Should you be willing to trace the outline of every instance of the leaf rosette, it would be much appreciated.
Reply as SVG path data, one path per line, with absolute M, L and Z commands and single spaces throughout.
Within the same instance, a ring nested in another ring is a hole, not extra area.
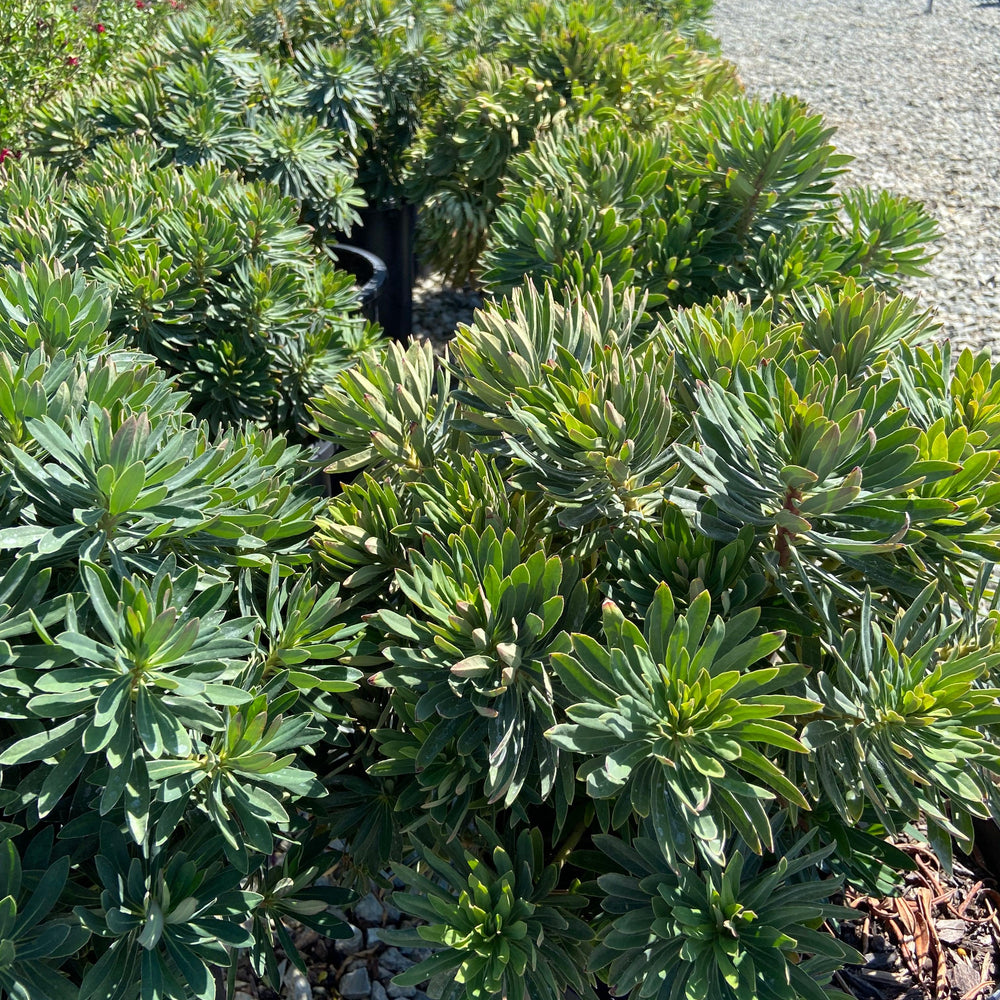
M 565 710 L 569 721 L 552 728 L 547 735 L 559 748 L 589 757 L 577 772 L 592 799 L 615 801 L 603 814 L 617 828 L 634 815 L 648 817 L 671 863 L 694 865 L 699 855 L 721 864 L 728 835 L 735 828 L 754 852 L 774 848 L 766 806 L 778 797 L 808 809 L 803 793 L 765 753 L 771 749 L 804 754 L 793 719 L 816 712 L 820 703 L 786 693 L 808 670 L 799 664 L 753 666 L 782 648 L 784 632 L 754 634 L 760 609 L 750 609 L 726 621 L 716 618 L 710 625 L 711 596 L 704 591 L 691 601 L 686 615 L 676 618 L 670 588 L 661 584 L 646 615 L 644 632 L 627 620 L 612 602 L 604 603 L 604 646 L 588 635 L 574 634 L 571 653 L 555 652 L 551 657 L 554 671 L 577 702 Z

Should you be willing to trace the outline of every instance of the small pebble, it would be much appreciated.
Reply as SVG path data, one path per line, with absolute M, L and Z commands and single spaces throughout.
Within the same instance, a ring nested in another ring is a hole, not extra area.
M 386 988 L 387 996 L 393 1000 L 411 1000 L 417 991 L 415 987 L 409 986 L 400 986 L 395 984 L 390 981 Z M 380 966 L 378 975 L 383 976 L 383 970 Z M 386 975 L 392 975 L 386 971 Z
M 371 984 L 371 1000 L 388 1000 L 388 995 L 384 986 L 380 982 L 376 981 Z
M 945 919 L 937 922 L 936 927 L 938 935 L 941 941 L 949 945 L 957 945 L 964 940 L 967 930 L 967 926 L 966 922 L 960 919 Z
M 344 955 L 353 955 L 362 950 L 364 946 L 364 935 L 361 929 L 351 923 L 350 926 L 352 932 L 351 937 L 337 940 L 336 946 L 340 953 Z
M 361 966 L 353 969 L 341 977 L 339 984 L 339 993 L 347 1000 L 362 1000 L 369 997 L 372 992 L 372 985 L 367 968 Z
M 370 924 L 381 924 L 384 916 L 385 910 L 381 902 L 373 893 L 369 893 L 355 904 L 353 908 L 353 916 L 358 920 Z
M 405 971 L 416 964 L 415 960 L 410 958 L 405 955 L 397 948 L 389 948 L 379 956 L 379 965 L 386 970 L 392 975 Z
M 300 951 L 306 950 L 317 942 L 320 938 L 319 934 L 314 928 L 303 927 L 301 931 L 295 936 L 295 944 Z

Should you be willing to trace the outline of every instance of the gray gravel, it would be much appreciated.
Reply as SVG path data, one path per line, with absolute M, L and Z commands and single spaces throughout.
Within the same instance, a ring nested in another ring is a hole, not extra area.
M 776 92 L 797 93 L 839 130 L 834 143 L 857 158 L 844 184 L 874 185 L 922 200 L 939 222 L 942 234 L 932 276 L 913 285 L 924 304 L 935 309 L 954 345 L 1000 348 L 1000 3 L 971 0 L 935 0 L 932 13 L 925 13 L 927 0 L 715 0 L 713 33 L 722 40 L 723 54 L 734 62 L 749 92 L 764 95 Z
M 475 310 L 483 305 L 483 296 L 473 289 L 455 289 L 447 286 L 439 273 L 420 276 L 413 289 L 413 313 L 412 336 L 417 339 L 429 339 L 439 351 L 453 335 L 459 323 L 472 324 Z

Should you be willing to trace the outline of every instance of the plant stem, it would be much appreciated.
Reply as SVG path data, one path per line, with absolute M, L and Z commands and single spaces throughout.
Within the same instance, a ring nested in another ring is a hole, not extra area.
M 588 826 L 586 811 L 560 846 L 553 860 L 553 864 L 561 868 L 577 845 L 582 837 Z

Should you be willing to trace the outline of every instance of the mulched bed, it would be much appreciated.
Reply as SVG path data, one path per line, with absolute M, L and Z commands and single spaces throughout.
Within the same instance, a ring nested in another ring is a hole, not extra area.
M 842 938 L 866 956 L 866 966 L 845 968 L 834 980 L 837 986 L 858 1000 L 1000 1000 L 998 981 L 1000 974 L 1000 898 L 995 877 L 986 869 L 982 855 L 955 861 L 951 875 L 945 872 L 937 858 L 924 844 L 903 841 L 896 845 L 914 859 L 918 870 L 907 874 L 902 895 L 880 899 L 848 891 L 843 902 L 858 912 L 858 919 L 841 924 Z

